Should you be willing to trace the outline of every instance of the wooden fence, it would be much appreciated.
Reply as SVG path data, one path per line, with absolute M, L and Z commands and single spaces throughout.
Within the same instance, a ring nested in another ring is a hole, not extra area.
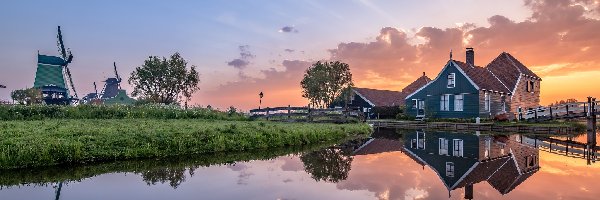
M 479 131 L 502 132 L 517 132 L 524 133 L 547 134 L 569 134 L 575 131 L 573 127 L 562 127 L 542 126 L 544 125 L 536 126 L 514 125 L 501 125 L 490 123 L 461 123 L 439 122 L 433 122 L 429 123 L 423 122 L 401 121 L 382 120 L 369 120 L 368 123 L 373 125 L 373 127 L 412 129 L 432 129 L 456 131 Z
M 594 98 L 588 97 L 588 102 L 578 102 L 562 104 L 554 106 L 544 107 L 539 107 L 535 109 L 528 110 L 517 113 L 518 120 L 537 121 L 545 121 L 557 119 L 572 119 L 577 118 L 596 117 L 596 115 L 600 115 L 600 111 L 597 105 L 600 104 L 600 101 L 598 101 Z
M 319 109 L 307 107 L 294 107 L 288 106 L 286 107 L 275 107 L 271 108 L 269 107 L 261 109 L 253 109 L 249 111 L 251 119 L 265 119 L 269 121 L 278 121 L 301 122 L 322 122 L 345 123 L 353 121 L 364 121 L 364 116 L 362 111 L 358 108 L 335 108 Z

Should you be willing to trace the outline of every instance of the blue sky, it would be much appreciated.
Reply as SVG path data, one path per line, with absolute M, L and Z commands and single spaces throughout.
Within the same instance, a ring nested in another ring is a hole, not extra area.
M 232 60 L 240 57 L 239 46 L 246 45 L 248 50 L 254 57 L 248 60 L 250 64 L 243 70 L 244 76 L 260 78 L 265 76 L 261 71 L 269 69 L 284 70 L 280 63 L 284 60 L 317 60 L 329 58 L 328 50 L 336 48 L 341 42 L 364 42 L 374 40 L 382 27 L 394 27 L 413 35 L 422 26 L 441 27 L 456 27 L 457 23 L 471 22 L 481 26 L 488 26 L 487 18 L 493 15 L 505 15 L 516 21 L 523 21 L 531 12 L 519 1 L 444 1 L 440 0 L 422 1 L 365 0 L 305 1 L 290 0 L 276 1 L 77 1 L 5 1 L 0 9 L 0 66 L 0 83 L 7 85 L 8 89 L 0 90 L 0 99 L 9 99 L 10 90 L 32 86 L 35 73 L 36 53 L 56 55 L 56 26 L 62 26 L 65 43 L 73 52 L 75 58 L 70 67 L 80 97 L 91 91 L 93 81 L 99 82 L 112 75 L 112 62 L 116 62 L 122 76 L 127 75 L 149 55 L 168 56 L 178 50 L 190 63 L 199 67 L 201 74 L 201 87 L 203 91 L 218 90 L 220 85 L 241 80 L 238 69 L 226 64 Z M 286 26 L 294 27 L 297 32 L 283 33 L 278 30 Z M 283 50 L 292 49 L 292 53 Z

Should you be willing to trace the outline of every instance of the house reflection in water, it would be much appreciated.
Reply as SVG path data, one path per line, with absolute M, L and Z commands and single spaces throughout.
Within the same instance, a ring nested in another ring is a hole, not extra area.
M 507 194 L 539 170 L 539 150 L 533 145 L 523 141 L 521 135 L 500 136 L 457 133 L 416 131 L 405 133 L 404 138 L 404 149 L 406 154 L 421 165 L 431 167 L 438 175 L 449 191 L 464 187 L 465 191 L 465 199 L 473 199 L 473 185 L 485 181 L 502 194 Z

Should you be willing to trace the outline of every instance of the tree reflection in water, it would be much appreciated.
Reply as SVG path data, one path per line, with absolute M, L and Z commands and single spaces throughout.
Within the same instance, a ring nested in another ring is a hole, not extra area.
M 144 181 L 149 185 L 154 185 L 159 182 L 162 184 L 168 182 L 170 186 L 176 189 L 181 183 L 185 182 L 186 178 L 185 172 L 188 169 L 184 168 L 159 168 L 140 173 Z M 191 178 L 196 167 L 190 167 L 190 172 L 189 174 Z
M 303 162 L 305 171 L 310 174 L 313 179 L 317 181 L 323 181 L 336 183 L 340 181 L 348 179 L 348 174 L 351 169 L 351 165 L 353 160 L 352 152 L 368 140 L 369 139 L 362 139 L 352 140 L 343 144 L 304 153 L 300 157 L 301 161 Z

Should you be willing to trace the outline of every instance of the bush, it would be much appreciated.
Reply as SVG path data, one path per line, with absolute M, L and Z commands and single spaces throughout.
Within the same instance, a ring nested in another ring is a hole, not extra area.
M 46 105 L 32 105 L 28 106 L 22 105 L 0 105 L 0 120 L 31 120 L 54 119 L 202 119 L 225 120 L 249 120 L 244 114 L 237 112 L 237 109 L 230 109 L 226 112 L 198 107 L 187 109 L 183 109 L 177 106 L 169 105 L 148 104 L 146 105 L 135 105 L 131 106 L 125 105 L 88 105 L 68 106 Z
M 405 108 L 404 110 L 404 106 L 380 106 L 376 107 L 373 107 L 371 111 L 377 116 L 377 115 L 382 119 L 393 119 L 397 117 L 399 113 L 400 114 L 404 114 Z

